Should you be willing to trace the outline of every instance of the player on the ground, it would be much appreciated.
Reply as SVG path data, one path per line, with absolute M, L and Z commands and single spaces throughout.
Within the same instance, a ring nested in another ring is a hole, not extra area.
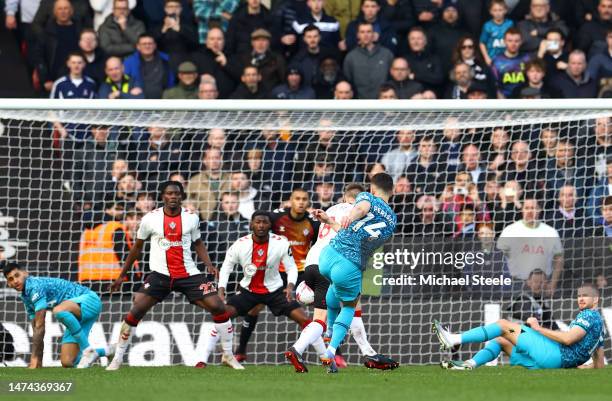
M 502 319 L 492 324 L 475 328 L 459 334 L 453 334 L 444 329 L 439 322 L 434 321 L 433 328 L 445 350 L 460 344 L 484 342 L 488 341 L 487 345 L 472 358 L 466 361 L 442 361 L 442 368 L 457 370 L 471 370 L 497 358 L 502 351 L 510 356 L 510 364 L 531 369 L 574 368 L 582 365 L 593 356 L 593 368 L 604 368 L 603 333 L 603 321 L 598 311 L 599 293 L 593 284 L 584 284 L 577 290 L 577 302 L 580 311 L 569 327 L 569 331 L 563 332 L 542 327 L 534 317 L 529 317 L 524 325 Z
M 206 275 L 198 269 L 193 259 L 191 249 L 192 245 L 199 259 L 203 261 L 209 273 L 216 274 L 217 270 L 212 264 L 200 236 L 199 217 L 181 206 L 182 200 L 186 197 L 182 183 L 175 181 L 166 181 L 160 185 L 160 190 L 163 206 L 150 212 L 143 217 L 138 230 L 135 243 L 126 260 L 122 271 L 111 287 L 111 291 L 118 291 L 133 263 L 140 257 L 145 241 L 150 238 L 151 242 L 149 265 L 151 272 L 135 295 L 132 307 L 123 321 L 115 355 L 107 370 L 117 370 L 121 365 L 128 345 L 132 330 L 152 307 L 166 298 L 172 291 L 182 292 L 190 302 L 210 312 L 214 322 L 214 329 L 210 332 L 208 342 L 216 345 L 220 337 L 223 350 L 222 362 L 235 369 L 244 369 L 235 359 L 232 352 L 233 328 L 229 314 L 222 300 L 217 294 L 215 283 L 208 280 Z M 206 367 L 201 364 L 197 367 Z
M 291 248 L 287 239 L 271 233 L 272 222 L 269 212 L 257 211 L 251 217 L 251 227 L 252 233 L 237 240 L 228 250 L 219 275 L 219 295 L 224 299 L 227 283 L 235 265 L 240 265 L 243 270 L 243 276 L 240 282 L 240 291 L 228 298 L 226 308 L 230 317 L 239 316 L 244 316 L 255 306 L 261 304 L 266 305 L 275 316 L 285 315 L 303 327 L 311 322 L 299 303 L 293 299 L 293 290 L 297 277 L 297 268 L 291 253 Z M 287 275 L 287 291 L 284 293 L 283 282 L 278 269 L 282 261 Z M 204 356 L 203 363 L 207 362 L 208 357 L 212 351 L 207 345 Z
M 298 373 L 307 372 L 308 370 L 303 361 L 302 354 L 309 345 L 313 345 L 320 358 L 326 360 L 326 348 L 319 345 L 319 339 L 326 330 L 327 310 L 325 299 L 330 283 L 319 271 L 319 258 L 321 251 L 337 233 L 329 224 L 320 225 L 316 244 L 308 252 L 304 277 L 304 282 L 314 291 L 314 312 L 312 322 L 304 328 L 295 344 L 285 352 L 285 356 L 293 365 Z M 359 302 L 355 311 L 355 315 L 351 323 L 350 331 L 358 345 L 362 354 L 365 358 L 364 365 L 370 368 L 387 369 L 394 369 L 400 365 L 388 357 L 376 353 L 369 343 L 361 315 L 361 306 Z M 357 195 L 366 190 L 362 185 L 354 183 L 346 186 L 342 202 L 327 209 L 326 213 L 333 221 L 340 221 L 351 212 Z
M 38 277 L 31 276 L 24 268 L 15 263 L 3 263 L 2 270 L 9 287 L 21 292 L 21 299 L 25 306 L 28 317 L 32 322 L 32 351 L 29 368 L 42 368 L 45 328 L 45 318 L 47 310 L 51 310 L 55 318 L 66 327 L 61 343 L 60 360 L 63 367 L 70 367 L 85 368 L 99 357 L 111 355 L 112 347 L 94 349 L 89 345 L 88 336 L 93 325 L 97 320 L 102 309 L 102 303 L 97 294 L 88 288 L 60 278 Z
M 319 260 L 319 272 L 331 282 L 326 297 L 328 330 L 332 328 L 331 340 L 326 352 L 327 358 L 330 362 L 329 373 L 337 373 L 337 367 L 334 360 L 336 351 L 350 328 L 361 291 L 362 279 L 362 271 L 375 250 L 393 235 L 397 221 L 396 215 L 388 204 L 394 185 L 392 177 L 385 173 L 378 173 L 371 178 L 370 192 L 362 192 L 357 195 L 354 206 L 348 215 L 339 222 L 334 222 L 323 210 L 317 210 L 313 213 L 322 223 L 328 224 L 338 233 L 322 251 Z
M 272 219 L 272 227 L 271 231 L 275 234 L 286 237 L 291 246 L 292 255 L 298 270 L 298 277 L 295 284 L 297 285 L 302 281 L 307 253 L 316 241 L 320 223 L 307 211 L 310 201 L 310 195 L 304 188 L 296 188 L 292 190 L 289 200 L 290 207 L 277 209 L 273 211 L 270 215 Z M 262 309 L 260 305 L 249 312 L 243 321 L 238 346 L 235 353 L 236 359 L 240 362 L 246 360 L 246 351 L 248 342 L 255 328 L 258 318 L 259 313 Z M 284 266 L 281 263 L 280 270 L 284 285 L 287 283 L 287 277 Z

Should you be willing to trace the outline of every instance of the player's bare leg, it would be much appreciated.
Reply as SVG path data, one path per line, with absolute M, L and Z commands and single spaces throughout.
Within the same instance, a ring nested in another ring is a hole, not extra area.
M 202 368 L 207 366 L 209 356 L 214 352 L 217 343 L 220 338 L 223 352 L 222 357 L 223 363 L 234 369 L 241 370 L 245 368 L 235 359 L 233 352 L 233 326 L 231 320 L 237 313 L 233 306 L 225 305 L 219 296 L 215 293 L 193 302 L 198 306 L 206 310 L 213 315 L 214 326 L 209 333 L 209 337 L 205 349 L 202 362 L 201 360 L 195 367 Z
M 64 343 L 61 345 L 60 356 L 60 360 L 62 367 L 67 368 L 74 367 L 77 362 L 76 360 L 80 351 L 80 346 L 76 343 Z
M 127 314 L 122 323 L 118 340 L 116 346 L 115 354 L 112 361 L 109 364 L 106 369 L 107 371 L 111 371 L 119 369 L 121 365 L 130 340 L 133 328 L 137 326 L 140 321 L 153 306 L 160 302 L 158 299 L 142 293 L 135 293 L 132 308 Z

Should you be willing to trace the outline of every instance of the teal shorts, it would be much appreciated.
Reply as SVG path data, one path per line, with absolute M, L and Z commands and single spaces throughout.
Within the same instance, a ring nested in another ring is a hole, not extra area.
M 319 272 L 330 281 L 333 285 L 336 297 L 342 301 L 346 302 L 356 300 L 361 292 L 362 280 L 362 273 L 359 267 L 339 253 L 335 249 L 328 245 L 323 249 L 319 258 Z
M 69 301 L 79 304 L 81 311 L 81 317 L 80 321 L 83 334 L 84 333 L 88 336 L 94 323 L 97 321 L 102 310 L 102 302 L 96 293 L 92 291 L 68 300 Z M 68 330 L 65 330 L 61 343 L 77 343 L 77 341 Z
M 523 325 L 521 334 L 518 337 L 518 341 L 512 352 L 509 363 L 513 366 L 522 366 L 531 369 L 557 369 L 562 367 L 561 354 L 561 345 L 530 328 Z

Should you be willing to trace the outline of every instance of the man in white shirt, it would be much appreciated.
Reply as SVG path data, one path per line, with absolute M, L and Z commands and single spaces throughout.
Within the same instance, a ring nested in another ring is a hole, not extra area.
M 526 198 L 523 203 L 522 212 L 522 219 L 504 228 L 497 243 L 497 248 L 503 251 L 512 277 L 521 280 L 526 280 L 533 269 L 540 269 L 544 271 L 548 279 L 546 286 L 546 292 L 551 296 L 556 289 L 563 270 L 563 248 L 557 230 L 539 220 L 541 209 L 536 198 Z

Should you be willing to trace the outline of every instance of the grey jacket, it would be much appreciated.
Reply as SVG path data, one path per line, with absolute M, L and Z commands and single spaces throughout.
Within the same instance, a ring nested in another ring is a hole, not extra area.
M 344 61 L 343 69 L 345 77 L 352 83 L 357 92 L 358 98 L 363 99 L 373 99 L 377 98 L 379 86 L 387 80 L 389 69 L 393 59 L 393 55 L 390 50 L 376 44 L 371 51 L 361 47 L 355 48 L 348 53 Z
M 139 35 L 144 34 L 146 29 L 143 22 L 130 15 L 127 22 L 125 31 L 121 30 L 120 26 L 115 20 L 111 13 L 106 19 L 99 29 L 99 35 L 100 47 L 105 51 L 107 55 L 112 56 L 124 57 L 134 52 Z

